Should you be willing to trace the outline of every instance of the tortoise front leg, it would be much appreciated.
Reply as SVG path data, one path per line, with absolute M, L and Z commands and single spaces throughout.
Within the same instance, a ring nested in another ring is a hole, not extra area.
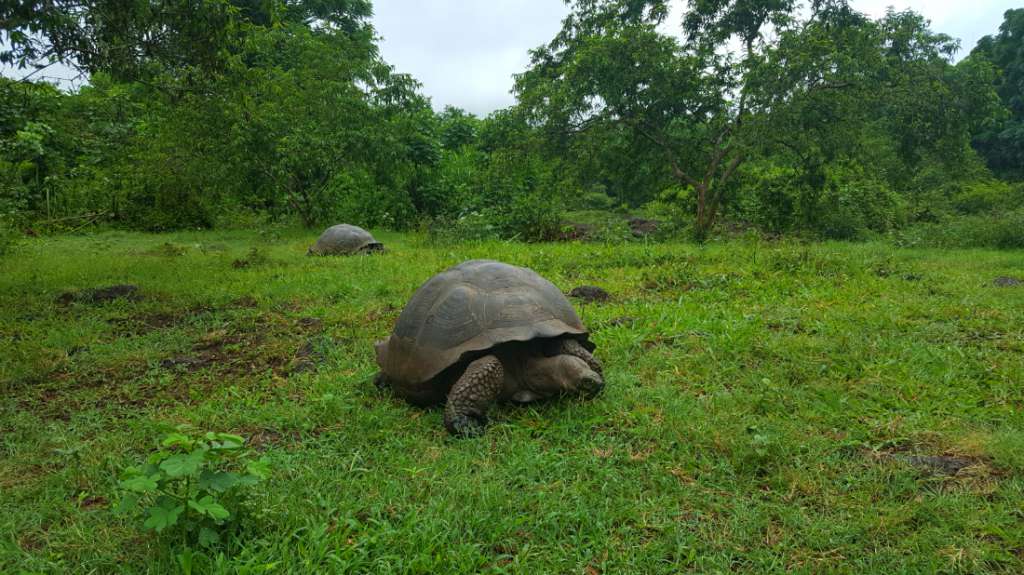
M 558 346 L 555 350 L 555 355 L 560 354 L 564 354 L 577 357 L 582 360 L 594 371 L 603 376 L 603 368 L 600 362 L 576 339 L 569 337 L 562 337 L 558 342 Z
M 444 414 L 444 423 L 449 432 L 458 436 L 474 436 L 482 434 L 487 424 L 486 412 L 489 406 L 496 401 L 503 387 L 504 369 L 500 361 L 494 355 L 488 355 L 472 362 L 451 389 L 448 396 Z

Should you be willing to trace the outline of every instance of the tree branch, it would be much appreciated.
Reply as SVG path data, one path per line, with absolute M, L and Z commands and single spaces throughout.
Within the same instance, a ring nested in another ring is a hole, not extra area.
M 663 149 L 669 161 L 674 174 L 677 178 L 696 188 L 700 188 L 702 184 L 681 168 L 675 156 L 675 151 L 669 143 L 662 138 L 649 131 L 639 123 L 635 123 L 634 126 L 643 136 Z

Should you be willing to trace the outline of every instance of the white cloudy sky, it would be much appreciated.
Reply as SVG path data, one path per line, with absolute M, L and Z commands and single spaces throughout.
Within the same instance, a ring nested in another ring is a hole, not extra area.
M 384 58 L 400 70 L 411 74 L 423 83 L 425 93 L 431 97 L 435 109 L 451 104 L 481 115 L 513 103 L 511 75 L 522 71 L 528 63 L 528 50 L 546 42 L 558 31 L 567 8 L 561 0 L 374 0 L 375 11 L 374 24 L 383 41 L 381 47 Z M 962 54 L 968 52 L 982 36 L 996 32 L 1006 9 L 1021 7 L 1022 0 L 852 0 L 851 4 L 858 10 L 876 17 L 884 15 L 887 5 L 899 10 L 909 8 L 923 14 L 932 21 L 932 29 L 962 39 Z
M 481 115 L 512 104 L 512 74 L 522 72 L 528 63 L 528 50 L 546 42 L 558 31 L 568 9 L 562 0 L 374 0 L 374 25 L 382 38 L 381 49 L 385 60 L 419 80 L 437 110 L 450 104 Z M 888 5 L 899 10 L 909 8 L 921 13 L 931 20 L 933 30 L 944 32 L 962 40 L 962 54 L 968 52 L 982 36 L 996 32 L 1006 9 L 1021 7 L 1021 0 L 850 0 L 856 9 L 876 17 L 883 15 Z M 39 74 L 53 80 L 74 76 L 70 70 L 55 66 Z M 21 77 L 27 72 L 7 68 L 0 71 L 8 76 Z

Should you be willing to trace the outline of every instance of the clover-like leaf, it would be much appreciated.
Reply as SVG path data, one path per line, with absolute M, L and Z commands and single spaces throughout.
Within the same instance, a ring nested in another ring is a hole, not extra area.
M 220 537 L 217 532 L 207 527 L 202 527 L 199 532 L 198 538 L 198 542 L 205 547 L 210 547 L 219 543 Z
M 160 532 L 168 527 L 175 525 L 181 512 L 184 510 L 184 506 L 179 505 L 174 507 L 169 508 L 161 506 L 154 506 L 147 509 L 148 517 L 144 523 L 144 527 Z
M 231 514 L 211 496 L 207 495 L 198 500 L 192 499 L 188 500 L 188 506 L 201 514 L 206 515 L 215 520 L 218 521 L 228 518 Z
M 214 492 L 223 492 L 234 486 L 239 482 L 239 478 L 238 474 L 231 472 L 216 472 L 208 470 L 204 470 L 199 477 L 198 488 Z
M 181 446 L 189 450 L 194 445 L 194 440 L 184 434 L 175 432 L 166 436 L 162 442 L 163 447 L 170 447 Z
M 120 515 L 132 514 L 138 507 L 138 503 L 140 499 L 139 495 L 135 493 L 126 493 L 113 508 L 114 513 Z
M 270 462 L 269 458 L 263 457 L 256 461 L 252 461 L 248 463 L 247 468 L 248 473 L 257 477 L 260 479 L 265 479 L 269 476 L 270 470 Z
M 225 433 L 216 433 L 212 439 L 211 442 L 213 449 L 224 450 L 234 450 L 242 448 L 245 442 L 244 438 L 238 435 Z
M 144 493 L 156 491 L 158 487 L 159 474 L 154 474 L 150 476 L 139 475 L 126 479 L 120 482 L 121 487 L 130 491 L 140 493 Z
M 236 483 L 240 486 L 247 487 L 255 485 L 259 483 L 262 479 L 255 475 L 247 473 L 238 477 L 238 482 Z
M 179 454 L 170 456 L 160 464 L 160 469 L 164 471 L 169 477 L 174 478 L 195 474 L 203 466 L 205 453 L 202 449 L 186 454 Z

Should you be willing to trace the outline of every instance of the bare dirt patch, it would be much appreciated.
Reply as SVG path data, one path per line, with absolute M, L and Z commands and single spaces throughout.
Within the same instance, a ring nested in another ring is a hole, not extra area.
M 594 234 L 596 227 L 592 224 L 570 222 L 568 223 L 563 223 L 552 239 L 556 241 L 564 241 L 585 240 Z
M 321 335 L 323 324 L 319 318 L 301 318 L 297 321 L 275 312 L 237 319 L 199 336 L 188 350 L 152 362 L 142 359 L 123 359 L 116 363 L 77 369 L 75 362 L 65 362 L 38 382 L 24 387 L 19 398 L 19 407 L 48 419 L 69 420 L 73 414 L 89 409 L 110 409 L 134 412 L 156 404 L 174 404 L 192 401 L 202 390 L 221 386 L 226 383 L 252 385 L 254 375 L 269 373 L 282 378 L 296 372 L 316 370 L 326 359 L 328 348 L 336 342 Z M 160 313 L 112 320 L 124 336 L 173 326 L 190 317 L 191 311 L 178 314 Z M 172 379 L 154 377 L 153 369 L 168 371 Z
M 610 300 L 610 294 L 605 290 L 597 286 L 587 285 L 575 287 L 569 292 L 569 296 L 577 298 L 589 303 L 596 302 L 602 302 Z
M 641 218 L 637 217 L 633 217 L 628 220 L 628 225 L 633 236 L 640 238 L 656 233 L 661 224 L 660 221 Z
M 133 301 L 137 301 L 141 299 L 138 286 L 130 284 L 119 284 L 101 288 L 93 288 L 82 290 L 76 292 L 72 291 L 66 292 L 62 294 L 56 299 L 56 303 L 63 305 L 69 305 L 73 303 L 100 304 L 106 303 L 123 298 Z

